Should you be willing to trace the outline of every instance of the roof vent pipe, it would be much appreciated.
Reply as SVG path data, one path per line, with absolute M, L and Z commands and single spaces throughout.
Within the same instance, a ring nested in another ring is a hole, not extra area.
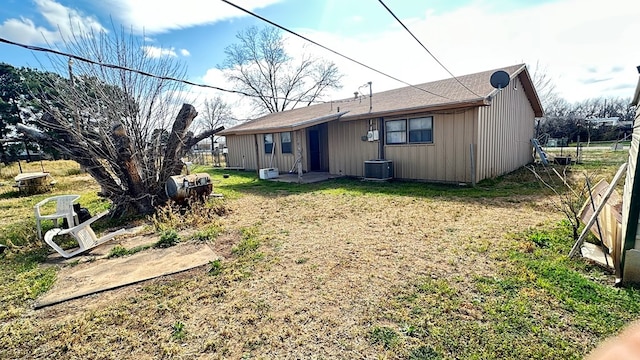
M 368 83 L 370 91 L 370 95 L 369 99 L 370 105 L 369 111 L 371 114 L 372 108 L 372 83 L 370 80 Z

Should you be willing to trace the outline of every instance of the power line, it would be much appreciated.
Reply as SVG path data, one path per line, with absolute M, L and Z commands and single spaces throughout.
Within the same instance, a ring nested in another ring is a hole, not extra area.
M 252 97 L 256 96 L 241 91 L 225 89 L 215 86 L 196 83 L 186 80 L 177 78 L 157 75 L 144 71 L 114 64 L 104 63 L 96 61 L 76 55 L 52 49 L 18 43 L 0 37 L 0 42 L 20 47 L 34 51 L 50 53 L 70 58 L 95 65 L 108 68 L 127 71 L 140 74 L 141 75 L 169 81 L 174 81 L 194 86 L 208 88 L 230 93 L 234 93 Z
M 96 61 L 77 55 L 53 49 L 19 43 L 0 37 L 0 43 L 4 43 L 24 48 L 29 50 L 54 54 L 70 58 L 98 66 L 137 73 L 141 75 L 164 80 L 173 81 L 193 86 L 213 89 L 224 92 L 238 94 L 250 97 L 260 97 L 238 90 L 231 90 L 211 85 L 202 84 L 182 79 L 172 77 L 156 75 L 148 72 L 119 65 Z M 419 90 L 448 100 L 453 100 L 453 99 L 416 86 L 374 68 L 343 54 L 329 48 L 263 17 L 226 0 L 222 0 L 223 2 L 272 25 L 282 30 L 300 38 L 333 53 L 357 64 L 389 78 Z M 321 101 L 316 100 L 315 103 L 326 103 L 349 102 L 354 100 L 346 99 L 345 100 Z M 268 96 L 263 97 L 278 100 L 287 100 L 287 98 Z
M 137 73 L 146 76 L 170 81 L 174 81 L 194 86 L 209 88 L 225 92 L 239 94 L 251 97 L 260 97 L 240 91 L 226 89 L 210 85 L 196 83 L 186 80 L 163 76 L 159 76 L 151 73 L 118 65 L 99 62 L 73 54 L 51 49 L 17 43 L 0 37 L 0 43 L 5 43 L 36 51 L 50 53 L 71 58 L 99 66 Z M 321 100 L 313 100 L 312 103 L 341 103 L 352 102 L 355 100 L 351 98 L 350 99 L 340 100 L 331 100 L 327 101 Z M 277 100 L 291 100 L 287 98 L 263 95 L 262 97 Z
M 258 98 L 260 96 L 252 95 L 242 91 L 226 89 L 210 85 L 195 83 L 187 80 L 164 76 L 157 75 L 143 71 L 118 65 L 100 62 L 69 53 L 64 52 L 52 49 L 18 43 L 0 37 L 0 43 L 4 43 L 24 48 L 29 50 L 54 54 L 93 64 L 98 66 L 137 73 L 146 76 L 154 78 L 183 83 L 189 85 L 200 87 L 209 88 L 225 92 L 238 94 L 254 98 Z M 313 100 L 312 103 L 341 103 L 352 102 L 355 100 L 351 98 L 350 99 L 340 100 L 331 100 L 327 101 L 321 100 Z M 261 97 L 277 100 L 290 100 L 289 98 L 264 95 Z
M 453 99 L 427 90 L 416 86 L 392 76 L 383 72 L 345 55 L 337 51 L 331 49 L 310 39 L 274 22 L 235 4 L 227 0 L 220 0 L 223 2 L 235 8 L 259 19 L 286 32 L 291 34 L 324 49 L 341 57 L 357 64 L 375 72 L 389 78 L 414 88 L 439 97 L 453 101 Z
M 277 97 L 265 95 L 260 96 L 247 93 L 242 91 L 225 89 L 216 86 L 197 83 L 182 79 L 157 75 L 144 71 L 113 64 L 99 62 L 73 54 L 52 49 L 18 43 L 0 37 L 0 43 L 4 43 L 20 47 L 34 51 L 50 53 L 70 58 L 95 65 L 103 67 L 126 71 L 137 73 L 141 75 L 159 79 L 178 82 L 193 86 L 213 89 L 229 93 L 233 93 L 255 98 L 261 97 L 276 100 L 292 100 L 284 97 Z M 314 100 L 313 103 L 328 103 L 328 101 Z
M 445 70 L 462 86 L 473 94 L 479 97 L 482 97 L 468 87 L 463 83 L 441 62 L 428 50 L 426 46 L 422 44 L 422 43 L 407 27 L 382 0 L 378 0 L 383 7 L 390 13 L 407 32 L 414 38 L 431 57 Z

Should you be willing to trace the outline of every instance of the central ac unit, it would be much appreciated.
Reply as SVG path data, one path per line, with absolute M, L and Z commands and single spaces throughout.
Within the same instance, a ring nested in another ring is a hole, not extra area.
M 393 178 L 393 162 L 390 160 L 376 159 L 378 160 L 369 160 L 364 162 L 364 174 L 365 179 L 376 180 L 388 180 Z

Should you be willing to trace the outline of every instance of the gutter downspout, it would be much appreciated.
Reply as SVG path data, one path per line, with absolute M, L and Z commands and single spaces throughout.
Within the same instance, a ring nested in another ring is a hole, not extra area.
M 385 154 L 384 141 L 385 137 L 384 126 L 384 119 L 385 118 L 381 117 L 378 120 L 379 137 L 378 144 L 378 159 L 385 159 Z

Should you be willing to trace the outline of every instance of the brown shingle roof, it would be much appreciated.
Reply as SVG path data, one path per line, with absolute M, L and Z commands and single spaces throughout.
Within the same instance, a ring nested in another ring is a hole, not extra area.
M 507 67 L 457 77 L 458 80 L 452 78 L 375 93 L 371 98 L 371 106 L 369 96 L 356 99 L 348 99 L 318 104 L 277 113 L 269 114 L 220 132 L 219 135 L 225 135 L 243 133 L 255 133 L 274 132 L 294 130 L 337 119 L 343 121 L 437 110 L 489 105 L 490 98 L 498 91 L 491 86 L 489 80 L 491 75 L 497 70 L 505 70 L 512 79 L 519 76 L 536 116 L 542 116 L 542 108 L 525 65 L 520 64 Z M 458 81 L 462 82 L 467 88 L 463 87 Z

